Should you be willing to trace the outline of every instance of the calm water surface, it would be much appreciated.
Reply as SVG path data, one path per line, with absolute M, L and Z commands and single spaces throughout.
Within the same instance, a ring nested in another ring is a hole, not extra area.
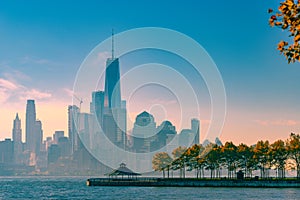
M 0 177 L 0 199 L 144 199 L 153 199 L 157 200 L 162 199 L 240 199 L 252 199 L 277 200 L 281 199 L 292 200 L 300 200 L 300 189 L 293 188 L 291 189 L 276 189 L 270 188 L 266 189 L 256 188 L 190 188 L 168 187 L 87 187 L 85 182 L 87 177 L 17 177 Z

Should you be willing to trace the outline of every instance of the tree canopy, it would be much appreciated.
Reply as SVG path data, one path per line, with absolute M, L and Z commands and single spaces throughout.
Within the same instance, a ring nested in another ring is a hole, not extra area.
M 231 142 L 227 142 L 221 146 L 211 143 L 205 146 L 196 144 L 188 148 L 183 147 L 179 147 L 173 150 L 172 155 L 173 155 L 173 159 L 165 152 L 156 153 L 153 158 L 153 169 L 157 171 L 162 171 L 164 177 L 164 171 L 174 170 L 173 171 L 179 170 L 180 177 L 185 178 L 185 170 L 190 171 L 195 170 L 195 174 L 197 178 L 204 177 L 204 170 L 209 170 L 211 178 L 221 178 L 221 169 L 226 169 L 228 173 L 227 178 L 235 178 L 238 170 L 243 171 L 247 177 L 252 177 L 254 170 L 259 170 L 262 178 L 269 178 L 269 173 L 271 169 L 276 171 L 276 178 L 285 178 L 285 172 L 288 168 L 295 170 L 297 178 L 300 178 L 300 135 L 298 134 L 291 133 L 289 138 L 286 141 L 278 140 L 272 143 L 268 141 L 258 141 L 255 145 L 249 146 L 242 143 L 237 146 Z
M 293 63 L 296 61 L 300 62 L 300 47 L 299 43 L 300 39 L 300 1 L 298 0 L 285 0 L 279 4 L 281 5 L 279 6 L 277 12 L 270 8 L 268 11 L 271 15 L 269 21 L 270 26 L 274 27 L 275 26 L 289 33 L 289 41 L 286 40 L 286 39 L 279 42 L 277 48 L 280 52 L 280 53 L 284 55 L 289 63 Z

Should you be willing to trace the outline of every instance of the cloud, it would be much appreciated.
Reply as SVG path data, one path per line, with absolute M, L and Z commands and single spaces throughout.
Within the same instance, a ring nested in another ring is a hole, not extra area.
M 35 99 L 39 100 L 48 99 L 52 97 L 52 94 L 47 92 L 42 92 L 36 89 L 32 89 L 28 90 L 24 92 L 25 96 L 26 97 L 22 99 Z
M 29 56 L 24 56 L 26 57 L 21 58 L 20 62 L 22 63 L 20 64 L 33 64 L 31 63 L 36 64 L 52 64 L 52 62 L 50 60 L 46 59 L 33 57 Z
M 72 90 L 68 88 L 63 88 L 63 92 L 69 97 L 73 97 L 74 93 L 73 90 Z
M 14 83 L 10 81 L 3 79 L 0 78 L 0 89 L 7 90 L 15 90 L 20 86 L 18 86 Z
M 45 100 L 51 98 L 52 94 L 48 92 L 41 91 L 37 89 L 33 88 L 29 88 L 14 81 L 1 78 L 0 79 L 0 102 L 3 104 L 7 104 L 16 103 L 20 101 L 23 101 L 27 99 Z
M 260 125 L 265 126 L 295 126 L 300 124 L 300 121 L 292 120 L 256 120 L 254 121 Z
M 12 69 L 10 69 L 9 72 L 6 72 L 2 73 L 2 75 L 5 79 L 9 80 L 18 81 L 29 81 L 32 79 L 27 75 L 25 74 L 20 71 Z

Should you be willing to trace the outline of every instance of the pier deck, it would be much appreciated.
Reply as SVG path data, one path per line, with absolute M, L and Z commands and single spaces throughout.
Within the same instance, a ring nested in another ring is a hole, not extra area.
M 300 188 L 300 180 L 284 180 L 280 179 L 264 180 L 221 180 L 223 179 L 218 180 L 202 179 L 188 178 L 184 179 L 180 178 L 135 178 L 131 179 L 125 178 L 124 179 L 120 178 L 91 178 L 86 181 L 88 186 L 130 186 L 153 187 L 251 187 L 274 188 Z

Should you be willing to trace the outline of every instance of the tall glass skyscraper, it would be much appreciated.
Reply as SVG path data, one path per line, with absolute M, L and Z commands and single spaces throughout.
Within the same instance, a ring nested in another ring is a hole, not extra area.
M 126 142 L 126 122 L 127 124 L 126 117 L 127 113 L 126 112 L 126 101 L 121 102 L 120 79 L 120 75 L 119 58 L 114 58 L 113 51 L 114 53 L 113 46 L 113 41 L 112 43 L 112 57 L 107 59 L 106 65 L 105 78 L 104 102 L 103 116 L 102 121 L 102 128 L 104 132 L 111 141 L 116 145 L 122 148 L 125 148 Z M 97 117 L 99 115 L 96 113 Z
M 104 92 L 102 91 L 96 91 L 92 93 L 92 101 L 90 105 L 90 113 L 95 114 L 97 118 L 98 123 L 102 124 L 103 122 L 103 118 L 104 102 Z
M 105 97 L 104 106 L 107 108 L 120 108 L 121 106 L 121 101 L 120 82 L 120 78 L 119 59 L 117 58 L 108 58 L 106 64 L 105 83 Z
M 35 151 L 36 142 L 35 131 L 36 115 L 35 102 L 34 100 L 27 100 L 26 113 L 26 149 L 32 152 L 36 152 Z

